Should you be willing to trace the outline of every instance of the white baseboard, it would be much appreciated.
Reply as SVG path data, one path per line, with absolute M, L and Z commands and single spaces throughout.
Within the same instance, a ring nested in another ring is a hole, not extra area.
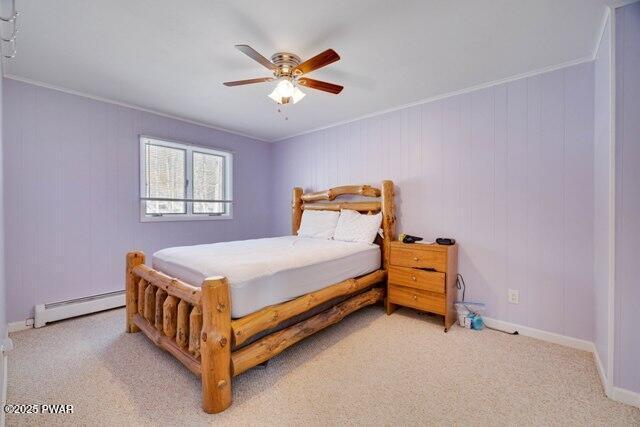
M 634 406 L 640 409 L 640 394 L 632 391 L 614 386 L 611 389 L 611 393 L 608 397 L 613 400 Z
M 594 344 L 593 353 L 597 368 L 606 396 L 613 400 L 640 408 L 640 394 L 623 388 L 612 386 L 608 380 L 606 371 L 603 365 L 598 352 Z
M 490 327 L 510 332 L 517 330 L 520 335 L 526 336 L 557 344 L 593 353 L 596 366 L 605 393 L 607 397 L 613 400 L 640 408 L 640 394 L 623 388 L 612 386 L 607 379 L 607 375 L 594 343 L 592 342 L 563 335 L 542 330 L 495 319 L 483 317 L 485 324 Z
M 596 366 L 604 391 L 607 396 L 611 398 L 611 392 L 609 383 L 607 377 L 607 371 L 603 365 L 595 344 L 593 346 L 593 353 Z
M 7 326 L 8 333 L 16 332 L 33 328 L 34 323 L 34 319 L 33 318 L 29 318 L 21 321 L 9 322 Z
M 594 344 L 592 342 L 563 335 L 529 327 L 491 318 L 483 317 L 485 324 L 490 327 L 507 331 L 513 331 L 517 330 L 519 334 L 530 337 L 553 343 L 589 352 L 593 352 L 594 348 Z

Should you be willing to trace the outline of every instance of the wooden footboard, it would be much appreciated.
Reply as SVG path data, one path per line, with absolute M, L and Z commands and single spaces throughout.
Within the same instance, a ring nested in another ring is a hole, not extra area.
M 344 281 L 284 303 L 271 306 L 239 319 L 232 320 L 228 281 L 223 277 L 207 278 L 199 289 L 144 265 L 145 257 L 142 252 L 127 253 L 126 280 L 126 294 L 127 332 L 141 331 L 157 345 L 171 354 L 195 374 L 201 376 L 203 393 L 202 404 L 204 410 L 209 413 L 221 412 L 232 403 L 231 378 L 275 356 L 290 346 L 310 335 L 339 321 L 356 310 L 382 301 L 384 297 L 384 288 L 365 289 L 386 279 L 386 271 L 379 270 L 361 277 Z M 339 297 L 349 298 L 332 307 L 294 325 L 263 337 L 235 351 L 232 350 L 285 321 Z
M 292 234 L 297 234 L 304 210 L 330 210 L 351 209 L 370 214 L 382 212 L 382 226 L 384 238 L 378 237 L 377 242 L 380 246 L 382 269 L 360 277 L 343 281 L 290 301 L 268 307 L 244 317 L 232 320 L 229 285 L 225 277 L 206 278 L 201 287 L 195 287 L 168 276 L 145 265 L 145 255 L 141 252 L 129 252 L 126 259 L 126 332 L 141 331 L 157 345 L 170 353 L 194 373 L 202 378 L 202 407 L 208 414 L 224 411 L 232 402 L 231 378 L 275 356 L 293 344 L 339 321 L 360 308 L 380 302 L 384 299 L 384 287 L 370 288 L 386 279 L 390 243 L 395 237 L 395 219 L 394 186 L 391 181 L 383 181 L 381 190 L 367 185 L 337 187 L 324 191 L 305 194 L 302 188 L 294 187 L 292 203 Z M 381 197 L 381 201 L 359 202 L 335 202 L 336 198 L 346 196 Z
M 210 413 L 221 412 L 231 404 L 231 318 L 228 283 L 225 277 L 216 277 L 205 280 L 201 288 L 194 287 L 164 274 L 144 265 L 145 258 L 142 252 L 132 252 L 127 255 L 126 292 L 127 332 L 136 332 L 140 330 L 158 346 L 169 352 L 192 372 L 202 377 L 203 397 L 203 409 Z

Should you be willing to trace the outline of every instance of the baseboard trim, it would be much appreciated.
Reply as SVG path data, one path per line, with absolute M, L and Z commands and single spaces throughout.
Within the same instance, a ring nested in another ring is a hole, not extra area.
M 516 331 L 521 335 L 530 337 L 592 353 L 594 357 L 594 361 L 606 396 L 610 399 L 619 402 L 640 408 L 640 394 L 626 389 L 610 385 L 607 377 L 607 373 L 594 343 L 592 342 L 563 335 L 542 330 L 491 318 L 483 317 L 484 322 L 487 326 L 509 332 Z
M 32 318 L 27 318 L 29 319 L 21 320 L 22 321 L 9 322 L 7 326 L 8 333 L 17 332 L 29 329 L 32 329 L 34 324 L 34 319 Z
M 632 391 L 614 386 L 611 389 L 610 395 L 608 397 L 616 401 L 640 408 L 640 394 Z
M 521 325 L 495 319 L 491 318 L 483 317 L 485 324 L 490 327 L 507 331 L 513 331 L 517 330 L 520 335 L 522 335 L 569 347 L 584 351 L 590 352 L 594 352 L 594 345 L 592 342 L 559 334 Z
M 596 365 L 597 370 L 605 393 L 607 397 L 611 398 L 611 391 L 609 383 L 607 377 L 607 371 L 603 365 L 595 344 L 593 346 L 593 354 Z

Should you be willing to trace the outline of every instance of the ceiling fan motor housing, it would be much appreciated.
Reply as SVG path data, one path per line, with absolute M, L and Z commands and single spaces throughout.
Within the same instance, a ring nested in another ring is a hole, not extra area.
M 271 60 L 278 68 L 274 72 L 275 77 L 290 77 L 294 75 L 294 70 L 301 62 L 300 57 L 294 54 L 286 52 L 279 52 L 272 55 Z

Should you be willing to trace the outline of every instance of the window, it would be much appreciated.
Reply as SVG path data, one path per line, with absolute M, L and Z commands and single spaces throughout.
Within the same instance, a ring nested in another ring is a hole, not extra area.
M 232 153 L 153 138 L 146 136 L 140 136 L 140 168 L 141 174 L 140 185 L 141 221 L 161 221 L 215 219 L 227 219 L 232 217 Z

